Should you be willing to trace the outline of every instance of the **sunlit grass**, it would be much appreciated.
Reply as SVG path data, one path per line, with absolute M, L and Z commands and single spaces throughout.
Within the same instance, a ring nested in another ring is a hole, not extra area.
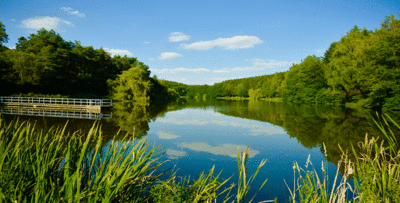
M 150 147 L 145 138 L 140 140 L 133 140 L 129 134 L 117 141 L 113 140 L 103 145 L 101 126 L 95 123 L 87 133 L 76 132 L 71 134 L 65 131 L 66 125 L 62 128 L 36 129 L 34 123 L 14 121 L 6 125 L 4 120 L 0 119 L 0 202 L 209 202 L 219 200 L 226 202 L 230 201 L 244 202 L 251 185 L 255 179 L 259 170 L 266 162 L 262 161 L 254 174 L 248 179 L 246 164 L 249 153 L 249 149 L 240 156 L 238 151 L 238 169 L 239 176 L 236 193 L 232 190 L 236 185 L 227 183 L 233 176 L 227 179 L 220 178 L 221 171 L 215 176 L 215 168 L 213 167 L 206 173 L 202 172 L 198 179 L 192 179 L 188 176 L 176 178 L 176 171 L 171 171 L 168 180 L 159 179 L 166 171 L 156 170 L 165 162 L 159 159 L 165 152 L 158 147 Z
M 0 200 L 7 202 L 90 202 L 133 201 L 151 199 L 145 188 L 152 186 L 161 174 L 155 171 L 163 162 L 159 161 L 163 151 L 156 147 L 150 148 L 144 139 L 135 142 L 126 137 L 117 142 L 113 141 L 106 145 L 108 150 L 102 151 L 102 139 L 100 127 L 96 124 L 84 135 L 77 133 L 67 134 L 64 128 L 51 129 L 47 131 L 36 129 L 34 124 L 27 122 L 21 123 L 17 121 L 5 125 L 4 121 L 0 119 Z
M 352 153 L 356 158 L 355 164 L 349 158 L 349 152 L 345 152 L 341 149 L 343 153 L 341 159 L 337 165 L 337 170 L 333 180 L 333 184 L 330 188 L 326 162 L 321 164 L 323 173 L 320 177 L 311 162 L 309 156 L 305 169 L 301 169 L 296 162 L 293 167 L 294 171 L 294 184 L 293 189 L 288 187 L 291 202 L 365 202 L 400 202 L 400 156 L 399 145 L 389 123 L 391 123 L 395 126 L 400 129 L 398 124 L 386 114 L 382 119 L 384 124 L 375 122 L 382 132 L 384 140 L 377 138 L 365 136 L 365 140 L 352 147 Z M 339 169 L 344 165 L 344 174 L 340 174 Z M 384 146 L 385 138 L 389 143 L 389 147 Z M 353 181 L 352 185 L 349 181 L 351 177 Z M 308 171 L 308 164 L 312 169 Z M 358 147 L 358 153 L 355 151 Z

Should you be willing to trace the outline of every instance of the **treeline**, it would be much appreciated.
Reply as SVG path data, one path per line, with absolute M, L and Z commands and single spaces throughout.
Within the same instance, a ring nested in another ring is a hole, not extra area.
M 169 82 L 168 86 L 176 90 L 180 95 L 195 98 L 235 97 L 269 98 L 280 97 L 285 101 L 296 103 L 309 103 L 343 105 L 345 104 L 350 107 L 380 108 L 400 110 L 400 21 L 392 14 L 383 21 L 380 28 L 373 30 L 361 29 L 356 26 L 352 29 L 338 42 L 333 42 L 325 53 L 323 57 L 308 56 L 298 64 L 293 64 L 288 71 L 269 75 L 224 81 L 211 86 L 205 85 L 187 85 Z
M 150 77 L 149 67 L 142 62 L 138 61 L 135 57 L 119 56 L 112 56 L 102 48 L 96 50 L 91 46 L 83 47 L 79 41 L 72 42 L 66 41 L 58 34 L 55 31 L 42 29 L 35 34 L 31 34 L 28 38 L 20 37 L 15 49 L 9 49 L 1 44 L 8 40 L 4 25 L 0 22 L 0 86 L 5 88 L 0 88 L 0 95 L 11 95 L 15 94 L 36 95 L 68 95 L 74 97 L 87 97 L 91 98 L 110 97 L 121 100 L 121 99 L 142 102 L 155 101 L 159 98 L 169 98 L 167 87 L 160 84 L 157 79 Z

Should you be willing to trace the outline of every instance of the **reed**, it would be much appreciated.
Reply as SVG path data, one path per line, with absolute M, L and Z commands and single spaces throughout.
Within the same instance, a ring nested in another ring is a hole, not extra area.
M 133 140 L 127 133 L 122 139 L 103 144 L 101 127 L 96 122 L 87 133 L 76 132 L 71 134 L 65 131 L 67 123 L 61 128 L 37 129 L 33 123 L 15 120 L 7 125 L 0 117 L 0 202 L 212 202 L 218 199 L 224 202 L 232 201 L 244 202 L 252 183 L 255 179 L 261 167 L 265 164 L 265 160 L 261 162 L 255 173 L 248 178 L 246 164 L 249 154 L 249 148 L 240 157 L 238 149 L 238 188 L 237 193 L 231 195 L 232 189 L 237 185 L 227 183 L 233 176 L 226 179 L 220 178 L 221 172 L 215 175 L 215 166 L 206 173 L 202 172 L 198 179 L 193 179 L 189 176 L 182 177 L 176 182 L 176 171 L 171 170 L 168 180 L 159 179 L 166 171 L 156 170 L 166 161 L 159 161 L 164 152 L 158 147 L 150 147 L 145 138 L 138 140 Z M 265 185 L 266 179 L 259 190 Z
M 36 130 L 34 124 L 27 122 L 21 123 L 17 120 L 7 125 L 0 118 L 0 202 L 109 202 L 113 201 L 132 202 L 145 201 L 151 197 L 147 190 L 163 174 L 155 171 L 163 162 L 159 160 L 163 152 L 157 147 L 150 148 L 144 139 L 135 142 L 126 136 L 118 142 L 112 141 L 106 145 L 107 150 L 101 150 L 102 142 L 101 130 L 98 124 L 94 125 L 87 134 L 83 135 L 78 132 L 71 134 L 66 133 L 65 128 L 52 128 L 48 130 Z
M 248 170 L 246 165 L 249 155 L 249 146 L 246 151 L 241 153 L 238 148 L 238 169 L 237 192 L 231 195 L 231 193 L 236 186 L 234 183 L 227 184 L 229 180 L 231 180 L 234 174 L 228 178 L 220 180 L 220 175 L 222 171 L 216 176 L 213 175 L 215 167 L 212 167 L 207 174 L 201 173 L 199 178 L 195 180 L 191 180 L 190 176 L 178 177 L 180 180 L 176 182 L 176 171 L 171 173 L 167 181 L 159 181 L 160 184 L 156 185 L 153 189 L 154 202 L 213 202 L 218 200 L 221 202 L 234 202 L 241 203 L 245 202 L 247 196 L 251 186 L 259 171 L 265 164 L 267 160 L 262 160 L 254 173 L 248 178 Z M 256 195 L 263 187 L 268 180 L 265 180 L 251 199 L 252 200 L 246 202 L 251 203 Z M 266 202 L 276 202 L 276 200 L 267 200 Z
M 350 161 L 348 151 L 342 151 L 342 157 L 337 166 L 337 170 L 334 179 L 333 185 L 329 188 L 329 177 L 327 171 L 327 164 L 322 162 L 322 169 L 323 173 L 320 177 L 310 161 L 310 155 L 307 161 L 305 169 L 302 169 L 296 162 L 293 167 L 294 171 L 294 185 L 293 189 L 288 188 L 290 195 L 289 201 L 294 202 L 369 202 L 400 202 L 400 150 L 395 134 L 391 129 L 393 125 L 400 129 L 398 124 L 385 113 L 380 123 L 374 120 L 377 126 L 381 129 L 384 139 L 365 136 L 365 140 L 352 147 L 352 153 L 356 158 L 355 162 Z M 339 174 L 339 168 L 344 165 L 344 174 Z M 384 142 L 386 139 L 390 146 L 385 148 Z M 353 180 L 353 187 L 348 180 L 352 178 Z M 358 147 L 360 152 L 356 153 L 356 147 Z M 312 169 L 308 170 L 309 163 Z
M 382 117 L 382 121 L 379 122 L 374 119 L 373 120 L 380 130 L 385 137 L 389 144 L 389 147 L 388 147 L 392 156 L 396 156 L 399 152 L 400 148 L 400 144 L 397 140 L 396 136 L 394 132 L 391 128 L 393 127 L 393 124 L 399 131 L 400 129 L 400 125 L 395 122 L 388 114 L 383 114 L 381 117 Z M 377 112 L 377 117 L 380 121 L 380 117 L 379 114 Z M 392 127 L 391 125 L 392 123 Z
M 347 178 L 353 173 L 352 168 L 352 164 L 349 160 L 346 152 L 342 157 L 337 166 L 337 170 L 333 181 L 333 185 L 329 188 L 329 179 L 327 163 L 322 162 L 321 167 L 322 172 L 322 176 L 320 177 L 317 172 L 311 161 L 310 160 L 310 155 L 306 163 L 305 169 L 301 168 L 296 162 L 293 167 L 294 173 L 294 183 L 293 190 L 290 189 L 285 180 L 285 183 L 290 193 L 289 201 L 294 203 L 297 202 L 301 202 L 312 203 L 316 202 L 337 203 L 347 202 L 349 198 L 348 196 L 350 192 L 353 193 L 354 191 L 350 184 L 347 182 Z M 339 170 L 342 165 L 346 166 L 345 167 L 345 173 L 341 177 L 339 171 Z M 298 177 L 296 180 L 296 173 L 298 173 Z M 308 170 L 310 165 L 311 170 Z

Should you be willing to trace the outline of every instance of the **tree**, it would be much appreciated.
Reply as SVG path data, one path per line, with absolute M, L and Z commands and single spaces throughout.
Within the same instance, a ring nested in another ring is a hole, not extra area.
M 4 45 L 3 44 L 3 43 L 7 43 L 8 41 L 8 34 L 7 36 L 5 26 L 0 20 L 0 46 Z
M 326 87 L 326 81 L 322 63 L 320 58 L 315 56 L 309 56 L 299 64 L 293 64 L 289 71 L 288 75 L 286 79 L 286 89 L 284 92 L 284 98 L 289 101 L 299 103 L 311 103 L 315 102 L 315 98 L 319 90 Z
M 115 81 L 109 81 L 109 83 L 112 87 L 112 98 L 119 101 L 126 102 L 133 102 L 139 104 L 145 105 L 149 105 L 150 99 L 149 95 L 151 90 L 152 85 L 150 81 L 147 73 L 144 69 L 137 67 L 132 66 L 132 68 L 126 71 L 122 72 Z
M 366 87 L 362 85 L 364 79 L 362 75 L 365 70 L 365 66 L 368 62 L 369 57 L 364 51 L 367 47 L 371 45 L 372 40 L 369 40 L 372 32 L 365 29 L 360 29 L 356 26 L 348 32 L 333 49 L 329 62 L 325 70 L 327 78 L 327 84 L 334 89 L 345 90 L 346 98 L 351 101 L 354 96 L 361 98 L 365 98 L 368 91 Z
M 257 90 L 250 89 L 248 93 L 249 96 L 251 100 L 257 100 L 262 97 L 261 90 L 262 89 L 255 89 Z

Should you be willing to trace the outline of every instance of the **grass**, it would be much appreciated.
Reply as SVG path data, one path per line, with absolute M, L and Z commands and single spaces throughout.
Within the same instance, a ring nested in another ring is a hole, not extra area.
M 103 147 L 101 128 L 96 122 L 87 133 L 76 132 L 71 134 L 65 131 L 66 125 L 62 128 L 36 129 L 33 123 L 15 120 L 7 125 L 0 117 L 0 202 L 169 202 L 211 202 L 223 198 L 223 202 L 233 201 L 244 202 L 251 185 L 256 177 L 259 170 L 265 164 L 265 160 L 261 162 L 255 173 L 248 178 L 246 164 L 248 158 L 249 150 L 240 157 L 238 152 L 238 165 L 239 179 L 236 193 L 231 191 L 237 185 L 227 183 L 232 177 L 225 180 L 220 178 L 221 172 L 215 176 L 213 167 L 206 173 L 201 173 L 199 179 L 193 180 L 188 176 L 182 177 L 176 182 L 176 171 L 171 171 L 168 180 L 160 180 L 161 175 L 167 172 L 156 170 L 166 161 L 159 161 L 164 152 L 158 147 L 150 147 L 145 138 L 140 140 L 135 140 L 128 134 L 118 141 L 112 140 Z
M 329 177 L 327 171 L 327 164 L 322 163 L 322 167 L 323 175 L 319 176 L 311 162 L 309 157 L 305 169 L 300 168 L 297 163 L 293 165 L 294 175 L 294 185 L 293 189 L 288 188 L 290 195 L 289 201 L 294 203 L 297 202 L 389 202 L 400 202 L 400 157 L 399 144 L 396 139 L 395 134 L 391 129 L 390 123 L 400 130 L 399 125 L 392 119 L 387 114 L 382 117 L 383 122 L 379 122 L 375 121 L 376 125 L 381 129 L 384 139 L 365 136 L 365 140 L 352 147 L 351 153 L 347 151 L 342 151 L 342 157 L 337 166 L 337 170 L 333 182 L 333 186 L 329 187 Z M 339 175 L 339 168 L 344 166 L 344 174 Z M 356 157 L 356 161 L 352 162 L 349 158 L 350 154 Z M 389 143 L 389 147 L 384 146 L 385 138 Z M 353 181 L 353 185 L 348 181 L 351 177 Z M 355 147 L 359 148 L 360 153 L 356 152 Z M 310 164 L 312 170 L 307 170 Z
M 102 142 L 101 130 L 97 124 L 92 127 L 89 132 L 83 135 L 78 132 L 71 134 L 65 133 L 65 128 L 49 129 L 36 129 L 34 124 L 27 122 L 20 123 L 16 121 L 6 126 L 3 120 L 0 121 L 0 202 L 101 202 L 122 201 L 134 202 L 151 199 L 145 191 L 163 174 L 156 172 L 157 167 L 164 163 L 159 160 L 163 152 L 158 147 L 150 148 L 145 139 L 135 142 L 126 137 L 117 142 L 113 141 L 106 145 L 107 150 L 101 150 Z
M 216 174 L 214 166 L 207 172 L 202 172 L 198 178 L 194 179 L 189 176 L 176 177 L 176 170 L 164 171 L 156 170 L 165 162 L 160 159 L 164 152 L 161 148 L 152 146 L 145 139 L 135 140 L 128 134 L 122 139 L 117 141 L 110 141 L 104 148 L 101 128 L 96 122 L 89 132 L 83 133 L 79 132 L 67 133 L 65 127 L 61 128 L 37 129 L 33 123 L 15 120 L 7 125 L 0 117 L 0 202 L 217 202 L 251 202 L 268 180 L 264 181 L 253 197 L 248 197 L 248 193 L 261 168 L 265 165 L 266 160 L 261 161 L 255 172 L 250 177 L 246 165 L 249 154 L 249 148 L 243 153 L 238 152 L 238 178 L 236 184 L 230 183 L 233 175 L 226 179 L 220 178 L 221 171 Z M 386 147 L 381 139 L 366 136 L 364 141 L 354 146 L 350 152 L 342 150 L 342 158 L 338 163 L 335 177 L 329 177 L 327 163 L 322 162 L 322 172 L 320 176 L 309 158 L 304 169 L 296 163 L 293 167 L 294 173 L 293 188 L 288 188 L 290 194 L 289 202 L 400 202 L 400 156 L 399 145 L 393 130 L 393 126 L 400 130 L 400 126 L 385 114 L 377 123 L 390 147 Z M 159 178 L 166 173 L 170 174 L 165 181 Z M 356 161 L 352 162 L 348 156 L 356 156 Z M 339 169 L 344 166 L 344 173 L 340 174 Z M 262 202 L 276 202 L 276 199 Z M 354 183 L 350 183 L 351 178 Z

